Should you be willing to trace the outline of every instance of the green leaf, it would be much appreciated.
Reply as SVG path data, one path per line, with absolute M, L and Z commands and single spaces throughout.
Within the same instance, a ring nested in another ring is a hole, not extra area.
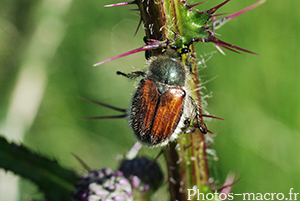
M 74 171 L 62 167 L 54 160 L 50 160 L 40 155 L 33 152 L 24 146 L 13 143 L 9 143 L 3 136 L 0 136 L 0 165 L 3 169 L 11 171 L 18 175 L 28 179 L 35 183 L 45 195 L 48 200 L 61 201 L 70 200 L 70 193 L 73 189 L 73 185 L 76 181 L 77 177 Z

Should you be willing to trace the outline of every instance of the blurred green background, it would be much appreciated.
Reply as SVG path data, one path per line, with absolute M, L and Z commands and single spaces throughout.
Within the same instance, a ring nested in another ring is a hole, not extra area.
M 119 1 L 93 0 L 78 1 L 66 0 L 1 0 L 0 8 L 0 132 L 15 142 L 22 142 L 32 149 L 48 157 L 57 159 L 59 163 L 82 174 L 85 170 L 70 153 L 75 153 L 91 167 L 97 169 L 105 167 L 117 168 L 117 156 L 126 152 L 136 141 L 125 119 L 117 120 L 81 120 L 85 117 L 111 115 L 119 113 L 85 101 L 79 97 L 91 98 L 123 108 L 129 108 L 135 82 L 116 75 L 117 70 L 128 72 L 143 69 L 145 59 L 143 52 L 120 59 L 95 68 L 91 65 L 98 62 L 144 45 L 142 39 L 144 35 L 142 28 L 135 37 L 134 34 L 140 18 L 138 13 L 130 10 L 136 6 L 104 8 L 106 4 L 115 3 Z M 241 181 L 234 186 L 233 193 L 283 193 L 287 196 L 291 188 L 300 194 L 300 162 L 299 158 L 300 126 L 300 62 L 299 58 L 300 24 L 300 13 L 295 11 L 300 8 L 300 1 L 269 0 L 261 6 L 229 22 L 218 31 L 220 39 L 260 54 L 259 56 L 244 53 L 238 54 L 225 50 L 226 56 L 216 51 L 213 45 L 200 43 L 196 44 L 198 58 L 216 52 L 200 72 L 204 82 L 210 80 L 206 85 L 206 94 L 213 93 L 212 98 L 208 99 L 208 111 L 212 114 L 226 119 L 226 121 L 213 120 L 208 123 L 209 129 L 217 133 L 213 147 L 216 151 L 219 159 L 212 170 L 212 175 L 222 183 L 230 171 L 237 174 Z M 27 180 L 21 180 L 20 189 L 16 188 L 18 178 L 9 173 L 0 172 L 0 200 L 29 200 L 40 195 L 38 189 Z M 219 13 L 233 13 L 256 2 L 251 0 L 233 0 L 221 9 Z M 197 7 L 202 10 L 207 9 L 222 1 L 212 0 Z M 144 148 L 142 152 L 154 158 L 158 151 Z M 155 199 L 164 201 L 163 191 Z

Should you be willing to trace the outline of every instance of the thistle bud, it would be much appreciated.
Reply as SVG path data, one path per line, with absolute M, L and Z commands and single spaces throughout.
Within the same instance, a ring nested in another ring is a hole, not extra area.
M 144 192 L 150 190 L 153 192 L 157 190 L 159 188 L 163 181 L 163 174 L 159 166 L 156 162 L 155 160 L 151 160 L 146 157 L 137 157 L 131 160 L 124 160 L 121 164 L 119 169 L 130 182 L 131 182 L 133 189 Z
M 122 172 L 118 171 L 114 172 L 109 168 L 105 168 L 97 172 L 94 170 L 89 172 L 89 174 L 81 177 L 79 182 L 75 184 L 75 189 L 72 193 L 73 200 L 76 201 L 133 201 L 132 189 L 130 184 L 128 180 L 124 177 Z

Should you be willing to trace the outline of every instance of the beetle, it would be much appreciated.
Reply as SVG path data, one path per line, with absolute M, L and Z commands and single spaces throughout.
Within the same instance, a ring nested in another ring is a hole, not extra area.
M 138 71 L 128 74 L 118 71 L 117 74 L 122 75 L 129 78 L 133 78 L 139 76 L 143 76 L 143 79 L 141 80 L 133 97 L 131 107 L 127 115 L 128 115 L 129 122 L 136 136 L 141 142 L 147 146 L 152 147 L 164 146 L 170 141 L 175 140 L 178 136 L 178 134 L 187 129 L 190 123 L 191 118 L 196 117 L 198 127 L 203 134 L 208 133 L 205 125 L 200 118 L 199 112 L 195 102 L 190 95 L 186 85 L 189 74 L 189 70 L 186 65 L 182 62 L 181 56 L 176 50 L 170 49 L 166 49 L 164 53 L 158 56 L 151 57 L 147 62 L 145 66 L 149 69 L 145 72 Z
M 204 135 L 208 131 L 203 121 L 196 104 L 192 97 L 191 97 L 187 88 L 187 80 L 189 79 L 190 73 L 188 66 L 183 63 L 180 53 L 173 49 L 166 49 L 161 55 L 150 57 L 146 63 L 147 72 L 137 71 L 127 74 L 117 71 L 117 74 L 131 79 L 142 76 L 132 100 L 131 106 L 129 110 L 125 110 L 95 101 L 88 99 L 93 102 L 125 113 L 124 115 L 116 116 L 114 117 L 127 117 L 136 137 L 145 145 L 152 148 L 166 145 L 170 141 L 175 140 L 182 131 L 193 132 L 195 128 L 188 130 L 188 128 L 192 119 L 196 119 L 196 125 Z M 88 119 L 96 119 L 111 118 L 115 116 L 110 116 L 106 117 L 93 117 Z

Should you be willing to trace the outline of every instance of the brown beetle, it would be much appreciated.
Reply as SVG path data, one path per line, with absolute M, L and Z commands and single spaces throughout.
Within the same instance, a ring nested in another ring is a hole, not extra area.
M 138 71 L 130 74 L 126 74 L 119 72 L 116 73 L 130 78 L 140 76 L 144 77 L 140 82 L 136 92 L 133 98 L 131 108 L 128 112 L 129 121 L 138 139 L 147 146 L 151 147 L 164 146 L 169 142 L 177 138 L 179 133 L 188 128 L 191 119 L 196 117 L 198 126 L 201 132 L 205 134 L 207 131 L 205 124 L 201 123 L 198 110 L 194 101 L 187 93 L 186 83 L 189 73 L 186 67 L 181 60 L 181 55 L 176 51 L 172 49 L 167 49 L 163 54 L 156 57 L 152 57 L 147 61 L 146 66 L 148 69 L 146 73 Z
M 164 53 L 158 56 L 151 57 L 146 63 L 147 71 L 145 72 L 137 71 L 127 74 L 118 71 L 117 74 L 122 75 L 128 78 L 143 77 L 138 86 L 132 100 L 132 104 L 130 109 L 126 110 L 118 108 L 96 101 L 89 99 L 85 99 L 98 104 L 124 113 L 123 115 L 115 116 L 96 117 L 86 118 L 89 119 L 93 119 L 116 118 L 127 117 L 132 128 L 137 138 L 145 145 L 152 148 L 166 145 L 170 141 L 175 140 L 178 136 L 178 134 L 184 131 L 189 132 L 193 132 L 195 128 L 187 130 L 190 124 L 190 119 L 196 119 L 196 124 L 202 133 L 206 134 L 208 130 L 203 122 L 197 107 L 193 99 L 188 93 L 188 89 L 186 89 L 186 83 L 189 75 L 190 75 L 189 71 L 182 61 L 181 56 L 176 50 L 170 49 L 166 49 Z M 201 115 L 210 117 L 209 115 Z

